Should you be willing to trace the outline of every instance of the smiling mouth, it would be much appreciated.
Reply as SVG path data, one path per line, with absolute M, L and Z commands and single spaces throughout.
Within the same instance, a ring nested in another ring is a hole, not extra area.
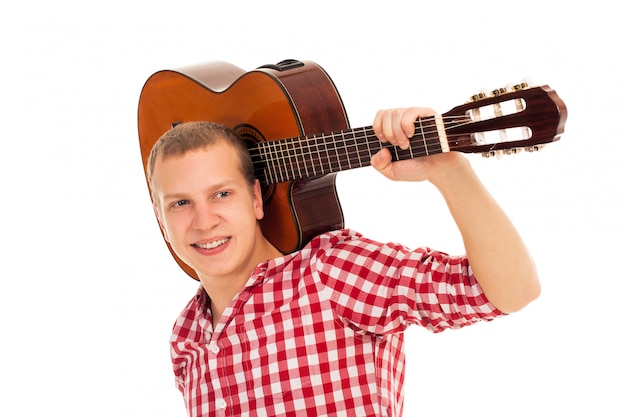
M 204 243 L 193 244 L 192 246 L 194 246 L 203 249 L 214 249 L 226 243 L 230 238 L 223 238 L 225 239 L 221 239 L 210 242 Z

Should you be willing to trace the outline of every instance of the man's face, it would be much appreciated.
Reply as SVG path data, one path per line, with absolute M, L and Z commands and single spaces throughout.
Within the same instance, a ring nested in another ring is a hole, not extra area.
M 155 164 L 152 184 L 155 201 L 155 210 L 165 237 L 178 257 L 193 268 L 200 278 L 246 280 L 258 261 L 255 255 L 255 243 L 262 235 L 256 221 L 263 217 L 262 199 L 258 182 L 253 191 L 242 175 L 237 154 L 228 144 L 221 141 L 203 149 L 191 151 L 181 156 L 169 157 L 165 160 L 159 157 Z

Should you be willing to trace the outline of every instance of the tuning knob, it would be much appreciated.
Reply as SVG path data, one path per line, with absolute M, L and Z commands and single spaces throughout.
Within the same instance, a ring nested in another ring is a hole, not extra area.
M 535 145 L 527 146 L 523 149 L 528 152 L 537 152 L 543 149 L 544 148 L 546 144 L 537 144 Z
M 485 98 L 486 96 L 486 94 L 485 93 L 481 91 L 471 96 L 470 99 L 471 102 L 476 102 L 481 100 Z
M 511 88 L 512 91 L 517 91 L 525 89 L 529 87 L 529 84 L 525 81 L 521 82 L 521 83 L 513 85 Z
M 491 91 L 491 96 L 495 97 L 506 93 L 507 91 L 507 89 L 505 88 L 499 88 Z

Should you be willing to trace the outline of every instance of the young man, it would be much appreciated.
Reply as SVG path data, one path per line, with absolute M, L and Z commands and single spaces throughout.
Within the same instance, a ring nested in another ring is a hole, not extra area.
M 165 237 L 177 255 L 195 270 L 202 285 L 176 321 L 171 340 L 171 353 L 177 385 L 183 394 L 189 416 L 290 416 L 298 413 L 319 416 L 398 416 L 402 413 L 404 370 L 403 330 L 413 323 L 435 332 L 463 326 L 519 310 L 538 296 L 540 288 L 534 264 L 515 228 L 479 180 L 463 155 L 453 152 L 392 163 L 389 151 L 381 151 L 372 158 L 372 166 L 390 179 L 401 181 L 429 181 L 440 190 L 462 235 L 467 256 L 453 256 L 422 248 L 413 251 L 399 245 L 377 243 L 347 229 L 322 234 L 297 253 L 281 254 L 263 235 L 257 221 L 264 217 L 261 192 L 245 147 L 229 129 L 208 122 L 183 123 L 162 136 L 151 152 L 148 167 L 155 211 Z M 374 131 L 382 141 L 406 148 L 416 118 L 433 114 L 431 109 L 412 108 L 380 111 L 373 122 Z

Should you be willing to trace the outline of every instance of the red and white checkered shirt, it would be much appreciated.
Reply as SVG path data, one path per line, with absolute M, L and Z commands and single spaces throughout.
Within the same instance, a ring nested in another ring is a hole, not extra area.
M 401 416 L 403 404 L 404 366 L 403 331 L 409 324 L 417 324 L 434 332 L 465 326 L 480 320 L 490 320 L 502 314 L 486 298 L 472 274 L 466 257 L 454 257 L 424 248 L 413 251 L 398 245 L 377 243 L 347 229 L 324 234 L 314 239 L 302 250 L 257 266 L 244 288 L 227 307 L 215 329 L 211 325 L 210 302 L 202 287 L 181 313 L 173 328 L 171 351 L 176 383 L 183 395 L 190 416 Z

